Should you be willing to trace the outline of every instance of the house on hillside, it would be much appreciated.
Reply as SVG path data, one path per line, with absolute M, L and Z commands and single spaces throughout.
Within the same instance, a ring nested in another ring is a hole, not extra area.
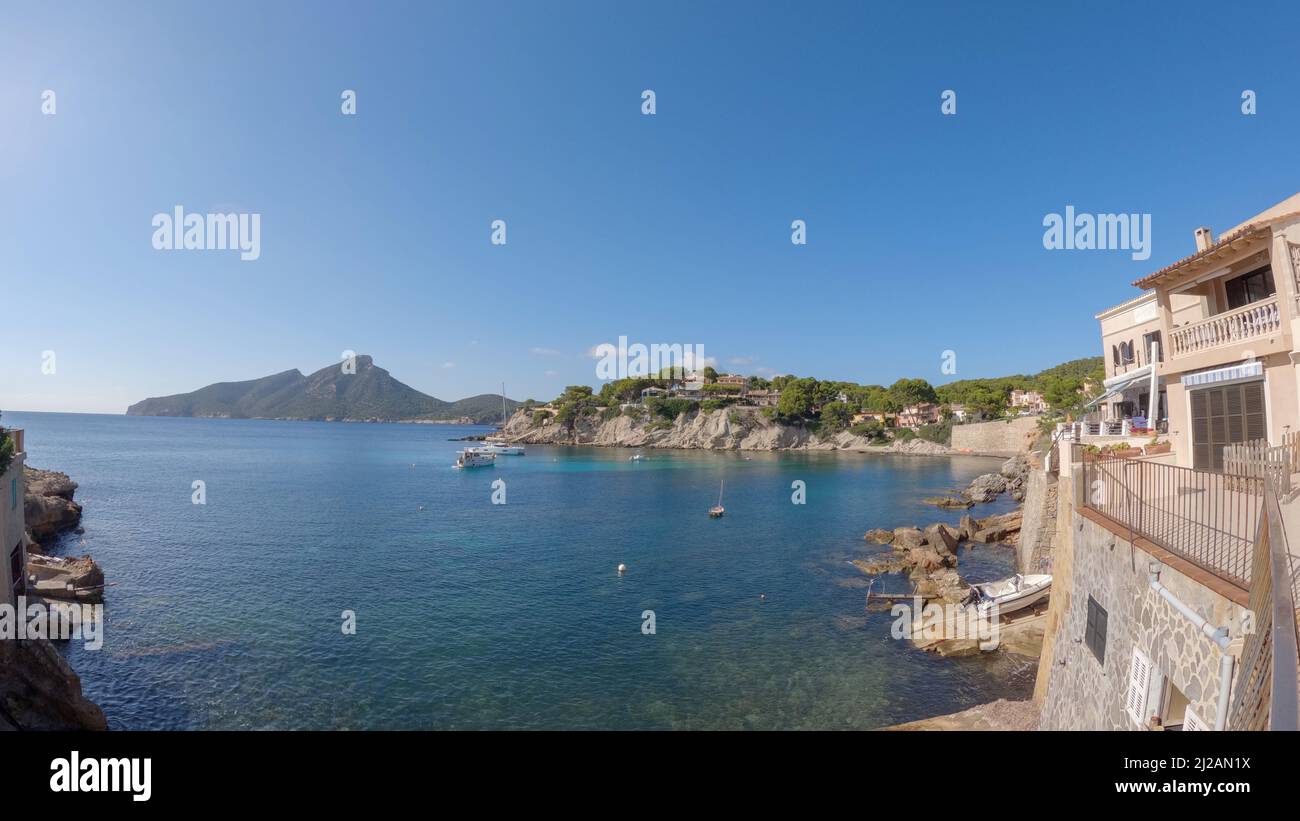
M 1009 399 L 1009 406 L 1014 409 L 1030 413 L 1042 413 L 1048 410 L 1048 404 L 1039 392 L 1015 389 L 1011 391 Z
M 745 399 L 748 404 L 755 405 L 761 407 L 776 407 L 779 402 L 781 392 L 776 390 L 760 389 L 748 390 L 745 394 Z
M 940 407 L 933 403 L 920 403 L 904 407 L 897 416 L 897 427 L 917 428 L 926 425 L 937 423 L 940 419 Z

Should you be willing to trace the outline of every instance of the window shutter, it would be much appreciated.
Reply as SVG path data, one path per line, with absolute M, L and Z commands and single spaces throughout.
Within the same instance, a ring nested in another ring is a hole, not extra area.
M 1141 650 L 1135 649 L 1133 655 L 1130 669 L 1129 686 L 1126 698 L 1126 708 L 1134 722 L 1143 727 L 1147 726 L 1145 713 L 1147 694 L 1150 682 L 1151 664 L 1150 659 Z
M 1184 720 L 1182 727 L 1183 731 L 1209 731 L 1211 728 L 1197 716 L 1189 706 L 1185 711 Z

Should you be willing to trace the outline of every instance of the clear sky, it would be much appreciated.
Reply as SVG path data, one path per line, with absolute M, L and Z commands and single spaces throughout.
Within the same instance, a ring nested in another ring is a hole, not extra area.
M 1136 295 L 1128 282 L 1192 251 L 1196 225 L 1226 228 L 1300 190 L 1296 148 L 1300 127 L 1300 5 L 1086 3 L 1064 10 L 1051 3 L 690 2 L 296 3 L 0 3 L 0 409 L 120 412 L 132 401 L 295 368 L 309 372 L 336 361 L 345 348 L 371 355 L 398 378 L 443 400 L 497 390 L 503 380 L 511 397 L 549 399 L 570 383 L 596 383 L 591 347 L 624 335 L 633 341 L 702 344 L 721 372 L 790 373 L 879 384 L 914 375 L 939 383 L 942 351 L 957 352 L 957 378 L 1029 372 L 1101 350 L 1095 312 Z M 261 257 L 247 262 L 231 251 L 155 251 L 151 218 L 180 204 L 189 212 L 238 211 L 261 214 Z M 1065 209 L 1152 214 L 1152 254 L 1043 249 L 1043 217 Z M 490 244 L 492 220 L 507 221 L 507 245 Z M 807 245 L 790 243 L 793 219 L 807 220 Z M 357 91 L 356 116 L 340 113 L 342 90 Z M 1242 115 L 1242 90 L 1256 91 L 1258 114 Z M 957 92 L 957 115 L 940 113 L 943 90 Z M 656 114 L 641 114 L 643 89 L 656 91 Z M 55 91 L 55 114 L 41 113 L 44 90 Z M 42 373 L 42 352 L 55 351 L 55 373 Z

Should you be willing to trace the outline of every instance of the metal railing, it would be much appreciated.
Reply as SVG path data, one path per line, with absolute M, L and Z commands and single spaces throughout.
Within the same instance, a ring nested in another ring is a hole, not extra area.
M 1171 333 L 1171 355 L 1175 358 L 1279 332 L 1282 328 L 1281 315 L 1276 295 L 1177 329 Z
M 1288 548 L 1276 486 L 1271 477 L 1264 479 L 1265 489 L 1263 514 L 1253 549 L 1249 609 L 1253 615 L 1254 629 L 1247 637 L 1233 693 L 1228 722 L 1229 730 L 1300 730 L 1300 662 L 1298 651 L 1297 622 L 1300 616 L 1296 606 L 1297 575 L 1295 561 Z
M 1082 464 L 1083 504 L 1143 538 L 1241 588 L 1249 590 L 1252 568 L 1252 556 L 1261 517 L 1263 479 L 1259 477 L 1214 473 L 1140 459 L 1109 456 L 1076 443 L 1072 447 L 1072 461 Z

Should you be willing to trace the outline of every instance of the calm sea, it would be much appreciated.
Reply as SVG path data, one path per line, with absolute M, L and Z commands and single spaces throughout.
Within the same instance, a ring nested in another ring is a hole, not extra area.
M 526 457 L 499 456 L 497 467 L 454 471 L 455 437 L 487 429 L 443 426 L 204 420 L 5 412 L 4 424 L 25 428 L 30 465 L 67 471 L 80 485 L 85 534 L 65 536 L 56 553 L 92 553 L 107 573 L 105 644 L 96 652 L 70 642 L 65 653 L 115 729 L 364 728 L 872 728 L 957 710 L 1000 697 L 1028 697 L 1035 669 L 1014 657 L 943 659 L 889 638 L 889 613 L 864 613 L 865 578 L 846 561 L 882 550 L 861 539 L 867 528 L 958 519 L 919 502 L 921 497 L 959 487 L 998 462 L 970 457 L 943 459 L 850 454 L 748 454 L 647 450 L 645 462 L 629 462 L 630 450 L 529 446 Z M 982 546 L 963 553 L 960 570 L 979 582 L 1014 572 L 1012 550 Z M 725 519 L 707 518 L 725 478 Z M 807 504 L 791 504 L 793 481 L 806 482 Z M 505 480 L 506 505 L 492 505 L 493 480 Z M 342 613 L 355 612 L 357 634 L 344 636 Z M 206 484 L 206 505 L 191 503 L 195 480 Z M 973 511 L 981 516 L 1011 508 L 1002 500 Z M 655 634 L 641 632 L 646 610 L 654 610 Z M 903 592 L 905 580 L 890 576 L 883 588 Z

